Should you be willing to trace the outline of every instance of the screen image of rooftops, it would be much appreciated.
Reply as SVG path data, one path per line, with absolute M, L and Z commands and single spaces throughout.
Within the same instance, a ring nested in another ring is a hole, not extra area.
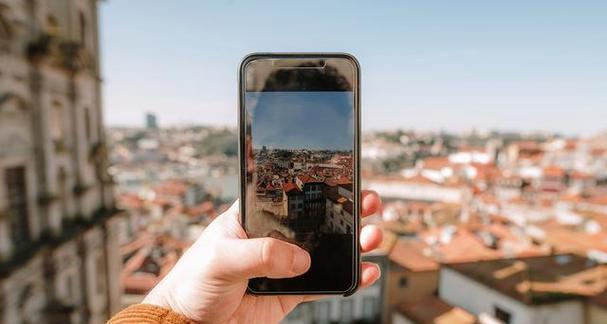
M 275 236 L 299 245 L 312 252 L 321 241 L 317 236 L 326 234 L 351 235 L 353 230 L 353 199 L 352 182 L 354 169 L 352 156 L 354 139 L 353 94 L 349 91 L 312 91 L 300 92 L 275 91 L 271 92 L 247 92 L 245 100 L 250 122 L 254 167 L 250 182 L 254 186 L 253 206 L 248 210 L 254 210 L 254 215 L 247 217 L 247 231 L 254 236 Z M 250 189 L 249 196 L 253 194 Z

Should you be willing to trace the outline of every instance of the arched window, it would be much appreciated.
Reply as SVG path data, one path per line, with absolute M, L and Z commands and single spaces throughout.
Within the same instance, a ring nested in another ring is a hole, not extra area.
M 47 28 L 47 33 L 52 36 L 59 36 L 60 30 L 60 28 L 57 20 L 54 16 L 50 15 L 48 16 L 47 17 L 47 25 L 46 30 Z
M 63 214 L 64 215 L 68 215 L 68 210 L 67 203 L 68 199 L 69 189 L 67 181 L 67 174 L 64 167 L 60 167 L 57 175 L 58 185 L 59 200 L 61 205 L 61 210 Z
M 80 41 L 81 45 L 86 46 L 86 40 L 87 26 L 85 16 L 83 12 L 81 10 L 79 13 L 79 29 L 80 35 L 79 33 L 80 39 Z
M 30 241 L 30 229 L 28 203 L 28 194 L 26 174 L 26 170 L 25 166 L 17 166 L 13 167 L 7 168 L 4 171 L 5 190 L 7 197 L 7 208 L 10 218 L 10 226 L 12 238 L 16 249 L 18 250 L 24 246 L 23 243 Z
M 55 99 L 52 103 L 51 111 L 50 126 L 51 138 L 56 141 L 60 141 L 63 137 L 64 129 L 63 108 L 60 102 Z
M 0 14 L 0 52 L 7 52 L 10 48 L 10 42 L 12 37 L 12 33 L 10 25 L 9 25 L 7 20 L 5 19 L 1 13 Z

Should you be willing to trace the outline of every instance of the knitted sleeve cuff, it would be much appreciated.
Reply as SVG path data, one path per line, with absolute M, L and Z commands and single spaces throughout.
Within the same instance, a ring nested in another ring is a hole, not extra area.
M 137 323 L 148 324 L 192 324 L 196 323 L 187 318 L 168 309 L 148 304 L 135 304 L 121 311 L 112 317 L 108 322 L 108 324 L 133 324 Z

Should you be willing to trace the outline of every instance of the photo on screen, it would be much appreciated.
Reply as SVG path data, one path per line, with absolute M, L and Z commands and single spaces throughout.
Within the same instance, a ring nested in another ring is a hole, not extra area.
M 266 92 L 247 92 L 245 99 L 251 146 L 253 169 L 249 169 L 250 183 L 247 200 L 249 214 L 246 219 L 246 228 L 250 237 L 274 237 L 296 244 L 308 251 L 312 258 L 312 269 L 303 277 L 319 277 L 333 272 L 337 281 L 347 279 L 344 273 L 351 272 L 352 237 L 355 227 L 354 216 L 353 167 L 354 125 L 353 92 L 348 91 L 270 91 Z M 309 282 L 324 282 L 317 278 Z M 334 272 L 338 268 L 345 268 L 338 272 Z

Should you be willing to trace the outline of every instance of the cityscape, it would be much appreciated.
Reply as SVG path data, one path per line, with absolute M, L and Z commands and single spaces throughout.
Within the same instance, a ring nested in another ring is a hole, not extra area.
M 210 223 L 240 196 L 237 124 L 192 122 L 188 125 L 164 121 L 165 114 L 144 106 L 137 125 L 119 126 L 105 121 L 111 109 L 101 90 L 106 85 L 101 67 L 99 9 L 121 1 L 102 2 L 85 0 L 15 1 L 0 0 L 0 323 L 105 323 L 113 314 L 142 299 L 165 276 Z M 282 321 L 286 324 L 327 323 L 481 323 L 485 324 L 562 323 L 607 324 L 607 130 L 581 132 L 564 126 L 560 131 L 514 131 L 479 123 L 475 129 L 405 127 L 363 128 L 361 142 L 361 188 L 377 191 L 384 207 L 363 222 L 381 227 L 384 239 L 379 249 L 363 254 L 363 260 L 379 264 L 382 275 L 378 281 L 348 297 L 335 296 L 299 305 Z M 340 148 L 289 148 L 259 145 L 252 148 L 256 166 L 252 175 L 258 219 L 270 220 L 272 224 L 252 224 L 258 236 L 277 236 L 314 252 L 317 236 L 354 234 L 352 150 Z M 324 269 L 319 272 L 332 282 L 343 276 L 343 269 Z M 521 123 L 541 125 L 553 116 L 548 112 L 544 120 L 521 114 Z M 296 124 L 314 123 L 303 114 Z M 435 118 L 450 123 L 445 114 Z M 402 122 L 396 117 L 385 125 Z M 409 95 L 416 91 L 402 87 Z M 529 116 L 542 114 L 541 108 Z
M 299 306 L 284 323 L 329 323 L 334 322 L 379 323 L 507 323 L 601 323 L 605 312 L 607 241 L 607 132 L 583 138 L 575 138 L 545 133 L 528 134 L 472 131 L 461 134 L 397 130 L 364 133 L 362 143 L 362 165 L 363 187 L 377 191 L 383 200 L 383 211 L 365 221 L 379 225 L 384 230 L 384 241 L 381 248 L 362 257 L 382 265 L 382 278 L 375 285 L 350 297 L 335 297 Z M 288 238 L 293 221 L 288 215 L 299 216 L 304 214 L 305 191 L 315 195 L 325 202 L 314 206 L 324 217 L 324 222 L 312 218 L 301 226 L 339 232 L 349 230 L 341 225 L 351 211 L 351 167 L 345 167 L 352 160 L 346 152 L 268 149 L 263 147 L 254 151 L 257 167 L 256 196 L 258 207 L 285 229 L 280 238 Z M 175 243 L 190 234 L 189 243 L 230 200 L 212 187 L 206 189 L 203 180 L 196 186 L 191 178 L 178 180 L 170 177 L 155 184 L 149 183 L 137 194 L 130 190 L 117 195 L 118 205 L 140 219 L 130 224 L 149 223 L 131 235 L 148 235 L 151 227 L 162 238 L 155 243 L 163 252 L 147 259 L 158 272 L 145 289 L 128 290 L 145 271 L 144 263 L 124 276 L 125 301 L 136 300 L 162 276 L 166 255 L 180 255 L 184 246 Z M 160 154 L 160 160 L 184 161 L 173 166 L 175 171 L 164 170 L 170 175 L 189 168 L 185 165 L 206 165 L 220 158 L 208 155 L 183 154 L 183 147 L 197 147 L 199 142 L 223 142 L 223 131 L 236 138 L 236 129 L 192 128 L 158 129 L 149 127 L 130 130 L 142 144 L 158 140 L 158 145 L 125 151 L 123 144 L 132 140 L 124 138 L 110 146 L 110 161 L 117 161 L 116 156 L 142 156 Z M 138 180 L 130 178 L 116 182 L 117 193 L 139 181 L 144 184 L 155 171 L 146 170 Z M 195 130 L 209 135 L 169 148 L 166 144 Z M 181 198 L 172 202 L 177 208 L 166 206 L 165 186 L 182 188 Z M 213 172 L 235 182 L 236 169 L 220 168 Z M 207 206 L 206 213 L 192 216 L 188 206 Z M 237 156 L 219 153 L 228 165 L 237 163 Z M 216 152 L 231 152 L 235 142 L 226 144 Z M 156 221 L 151 221 L 153 210 L 182 210 L 169 213 L 157 212 Z M 128 162 L 113 163 L 114 173 Z M 109 128 L 107 134 L 121 134 L 125 131 Z M 180 222 L 173 221 L 179 213 L 184 219 Z M 145 170 L 148 162 L 136 164 Z M 139 237 L 139 247 L 147 246 Z M 198 197 L 187 204 L 187 197 Z M 293 235 L 294 243 L 303 243 Z
M 308 236 L 318 233 L 329 233 L 352 234 L 353 222 L 352 179 L 353 175 L 352 152 L 327 150 L 319 151 L 304 149 L 285 150 L 281 149 L 269 149 L 265 147 L 260 150 L 254 150 L 253 154 L 255 162 L 255 206 L 256 214 L 251 218 L 270 219 L 268 229 L 285 228 L 285 232 L 274 233 L 308 248 L 307 243 L 311 244 L 316 239 L 307 239 Z M 273 234 L 252 228 L 252 235 L 263 237 Z

